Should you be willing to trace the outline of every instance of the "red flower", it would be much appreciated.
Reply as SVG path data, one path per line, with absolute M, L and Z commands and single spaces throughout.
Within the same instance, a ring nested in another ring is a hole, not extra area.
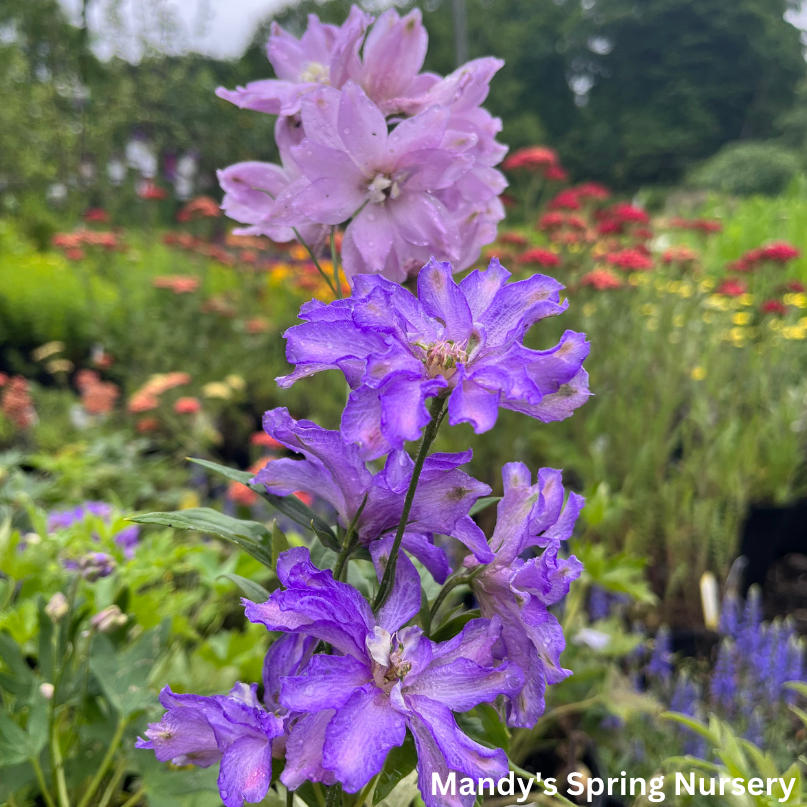
M 598 223 L 596 227 L 597 232 L 601 235 L 610 235 L 621 234 L 624 229 L 624 223 L 617 219 L 607 219 Z
M 541 230 L 552 230 L 564 226 L 567 220 L 567 216 L 563 213 L 557 211 L 544 214 L 538 221 L 536 227 Z
M 747 254 L 741 258 L 731 262 L 726 265 L 726 269 L 731 272 L 750 272 L 756 270 L 756 260 L 752 258 L 750 260 Z
M 761 312 L 767 314 L 786 315 L 788 310 L 786 305 L 781 301 L 774 299 L 770 299 L 763 302 L 760 307 Z
M 539 146 L 532 146 L 519 149 L 505 159 L 501 166 L 506 170 L 524 169 L 530 171 L 545 170 L 559 164 L 558 155 L 554 150 L 547 147 Z
M 160 424 L 158 419 L 153 417 L 140 419 L 137 423 L 136 428 L 139 433 L 147 433 L 156 430 Z
M 2 399 L 0 403 L 0 411 L 17 429 L 26 430 L 35 423 L 37 419 L 29 389 L 28 381 L 23 376 L 15 376 L 5 383 Z
M 212 218 L 221 216 L 221 210 L 219 205 L 215 200 L 208 196 L 199 196 L 189 202 L 181 209 L 177 215 L 177 219 L 183 222 L 195 219 L 208 217 Z
M 270 322 L 266 319 L 262 317 L 255 317 L 246 321 L 244 326 L 245 330 L 248 334 L 256 334 L 265 333 L 270 330 Z
M 169 289 L 176 294 L 184 294 L 191 293 L 197 290 L 200 284 L 199 279 L 193 276 L 181 275 L 171 275 L 169 276 L 158 276 L 152 279 L 152 284 L 155 288 L 162 289 Z
M 648 214 L 642 209 L 626 203 L 618 203 L 605 210 L 607 217 L 614 218 L 626 223 L 647 224 L 650 220 Z
M 663 253 L 662 260 L 665 264 L 678 263 L 687 263 L 695 261 L 698 257 L 698 253 L 684 245 L 677 245 L 668 249 Z
M 747 285 L 742 281 L 730 278 L 723 281 L 716 291 L 716 294 L 731 297 L 739 297 L 746 293 L 747 293 Z
M 545 172 L 545 178 L 550 181 L 555 181 L 562 182 L 568 180 L 568 174 L 561 166 L 555 165 L 547 168 Z
M 580 210 L 581 204 L 575 192 L 571 189 L 565 189 L 559 193 L 548 203 L 548 210 L 568 209 L 566 210 Z
M 91 208 L 86 211 L 84 218 L 85 222 L 90 223 L 108 223 L 109 217 L 107 213 L 101 208 Z
M 579 199 L 604 200 L 610 197 L 610 191 L 603 185 L 593 182 L 589 182 L 578 185 L 572 189 Z
M 120 390 L 114 383 L 110 382 L 97 381 L 82 389 L 82 403 L 86 411 L 92 415 L 100 415 L 109 413 L 113 408 L 116 401 L 120 394 Z
M 801 282 L 793 280 L 788 282 L 784 284 L 784 290 L 793 293 L 805 293 L 805 286 Z
M 625 249 L 615 253 L 610 253 L 605 256 L 606 262 L 621 269 L 631 271 L 645 271 L 653 268 L 653 260 L 636 247 L 632 249 Z
M 257 446 L 274 450 L 282 450 L 283 446 L 279 442 L 263 431 L 257 431 L 250 435 L 250 445 Z
M 580 281 L 582 286 L 590 286 L 599 291 L 620 288 L 622 285 L 622 281 L 617 275 L 607 268 L 598 268 L 584 275 Z
M 645 227 L 639 227 L 633 232 L 633 236 L 638 240 L 647 240 L 652 239 L 654 235 L 653 231 L 649 228 Z
M 523 265 L 532 264 L 538 265 L 544 267 L 556 267 L 561 264 L 561 260 L 558 255 L 550 250 L 536 247 L 523 253 L 516 258 L 516 263 Z
M 162 200 L 167 198 L 168 194 L 166 190 L 158 186 L 154 183 L 150 181 L 146 181 L 138 190 L 138 196 L 145 200 Z
M 512 231 L 499 233 L 498 239 L 499 243 L 508 244 L 519 246 L 526 246 L 528 243 L 528 239 L 519 233 Z
M 201 410 L 201 402 L 195 397 L 186 396 L 178 398 L 174 405 L 174 411 L 178 414 L 195 414 Z
M 799 250 L 787 242 L 782 241 L 780 242 L 774 242 L 761 247 L 754 251 L 760 261 L 769 261 L 783 264 L 800 256 L 801 254 Z
M 158 397 L 149 391 L 141 391 L 132 395 L 128 404 L 128 412 L 135 414 L 153 410 L 159 407 L 160 402 Z
M 85 257 L 84 251 L 78 247 L 68 247 L 65 251 L 65 256 L 68 260 L 72 261 L 76 261 L 81 260 Z

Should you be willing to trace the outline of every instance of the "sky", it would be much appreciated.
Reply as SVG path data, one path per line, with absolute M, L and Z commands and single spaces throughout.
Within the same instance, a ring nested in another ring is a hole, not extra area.
M 142 41 L 145 36 L 154 47 L 171 52 L 195 51 L 217 58 L 236 58 L 245 50 L 258 23 L 273 11 L 290 4 L 289 0 L 93 0 L 90 5 L 89 26 L 95 43 L 94 47 L 99 56 L 106 58 L 115 53 L 135 61 L 142 51 Z M 71 20 L 78 24 L 80 19 L 81 0 L 59 0 L 66 10 Z M 110 13 L 115 7 L 120 10 L 121 26 L 115 26 L 109 19 Z

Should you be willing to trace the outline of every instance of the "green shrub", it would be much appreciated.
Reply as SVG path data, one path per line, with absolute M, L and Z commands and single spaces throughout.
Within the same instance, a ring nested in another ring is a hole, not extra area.
M 697 188 L 740 196 L 759 194 L 774 196 L 782 192 L 798 173 L 800 169 L 800 162 L 796 152 L 770 142 L 749 142 L 730 143 L 690 174 L 689 184 Z

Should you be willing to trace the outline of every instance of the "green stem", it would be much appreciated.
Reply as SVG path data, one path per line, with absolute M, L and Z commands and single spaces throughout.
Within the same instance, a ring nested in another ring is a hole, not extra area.
M 121 807 L 133 807 L 143 796 L 145 791 L 145 787 L 141 786 L 130 798 L 125 801 Z
M 325 272 L 319 262 L 314 252 L 309 246 L 301 237 L 297 229 L 293 227 L 292 230 L 300 243 L 304 247 L 308 253 L 315 266 L 329 287 L 335 298 L 341 295 L 339 295 L 330 278 Z
M 96 807 L 107 807 L 126 771 L 127 764 L 124 758 L 118 764 L 108 785 L 103 794 L 101 799 Z
M 380 774 L 376 774 L 368 783 L 357 795 L 356 800 L 355 807 L 362 807 L 367 799 L 370 798 L 374 791 Z
M 391 591 L 397 563 L 398 554 L 411 509 L 424 462 L 435 439 L 441 422 L 445 404 L 445 399 L 441 397 L 436 397 L 433 402 L 431 408 L 431 419 L 426 427 L 422 438 L 404 503 L 401 517 L 383 576 L 372 609 L 376 612 L 383 604 Z
M 68 795 L 64 768 L 64 764 L 59 743 L 59 738 L 55 723 L 52 720 L 52 709 L 51 711 L 51 719 L 52 723 L 51 736 L 51 753 L 53 769 L 53 773 L 56 784 L 57 797 L 61 807 L 70 807 L 69 797 Z
M 340 261 L 335 244 L 335 237 L 336 227 L 332 227 L 330 235 L 330 248 L 334 278 L 334 283 L 336 290 L 336 295 L 338 299 L 342 299 L 342 289 L 340 279 Z
M 483 567 L 481 566 L 471 572 L 457 575 L 450 578 L 446 582 L 437 596 L 430 610 L 430 622 L 436 616 L 440 607 L 449 593 L 455 588 L 461 585 L 470 583 L 476 576 Z
M 286 807 L 293 807 L 294 796 L 294 792 L 290 789 L 286 787 Z
M 333 574 L 335 580 L 340 580 L 348 560 L 358 541 L 357 530 L 358 521 L 368 500 L 366 494 L 361 505 L 357 511 L 345 535 L 342 548 L 337 558 Z
M 55 803 L 47 787 L 42 769 L 38 759 L 36 757 L 32 757 L 30 761 L 34 770 L 38 784 L 40 788 L 41 794 L 47 806 L 48 807 L 56 807 Z
M 78 807 L 87 807 L 92 797 L 95 793 L 112 761 L 118 748 L 127 724 L 127 720 L 122 715 L 119 719 L 115 732 L 105 755 L 88 788 L 85 792 L 79 803 Z
M 320 807 L 325 807 L 325 797 L 322 791 L 321 785 L 316 782 L 311 782 L 315 793 L 315 796 Z
M 338 783 L 328 788 L 325 807 L 341 807 L 342 801 L 342 791 L 341 784 Z

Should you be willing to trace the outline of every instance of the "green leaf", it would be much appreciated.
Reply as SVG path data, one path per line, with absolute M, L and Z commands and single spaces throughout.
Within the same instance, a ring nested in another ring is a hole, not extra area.
M 790 705 L 790 709 L 799 717 L 807 728 L 807 712 L 798 707 L 794 705 Z
M 48 702 L 38 691 L 34 698 L 29 712 L 26 732 L 28 736 L 29 752 L 29 757 L 38 757 L 48 740 Z
M 258 522 L 233 518 L 210 508 L 193 508 L 169 513 L 149 513 L 131 517 L 129 520 L 146 524 L 154 524 L 216 535 L 236 545 L 268 567 L 272 569 L 272 547 L 271 536 L 266 528 Z
M 485 737 L 491 746 L 501 748 L 509 754 L 510 734 L 495 708 L 489 703 L 480 703 L 475 707 L 475 711 L 481 722 Z
M 270 596 L 269 592 L 259 584 L 249 579 L 234 573 L 219 574 L 219 578 L 225 578 L 230 580 L 236 584 L 247 597 L 257 603 L 262 603 L 268 600 Z
M 18 646 L 12 637 L 6 633 L 0 633 L 0 659 L 8 670 L 8 675 L 0 675 L 0 683 L 4 689 L 18 696 L 23 705 L 29 700 L 35 681 L 33 672 L 26 663 Z
M 464 613 L 451 619 L 439 627 L 431 636 L 432 640 L 439 643 L 450 639 L 459 634 L 468 622 L 481 616 L 480 611 L 476 609 Z
M 161 654 L 168 632 L 168 621 L 142 634 L 133 644 L 118 652 L 109 638 L 100 634 L 94 637 L 90 653 L 90 669 L 102 688 L 107 698 L 122 717 L 127 718 L 135 713 L 153 705 L 155 696 L 147 682 L 148 676 Z
M 658 716 L 662 719 L 673 721 L 687 727 L 707 740 L 712 746 L 720 746 L 719 738 L 714 735 L 705 725 L 694 719 L 682 714 L 675 712 L 664 712 Z
M 377 781 L 373 797 L 373 805 L 377 804 L 389 794 L 401 780 L 414 770 L 417 763 L 417 756 L 413 739 L 408 730 L 403 745 L 394 748 L 390 751 Z
M 276 520 L 272 522 L 271 530 L 272 542 L 272 569 L 276 571 L 277 561 L 280 554 L 291 547 L 286 536 L 283 531 L 279 528 Z
M 249 480 L 253 478 L 255 474 L 230 468 L 210 461 L 192 458 L 188 458 L 189 461 L 213 471 L 230 479 L 244 484 L 267 501 L 279 511 L 300 525 L 317 533 L 323 533 L 334 535 L 328 523 L 294 495 L 282 497 L 267 492 L 264 486 L 250 484 Z
M 0 768 L 13 766 L 21 764 L 33 756 L 33 751 L 29 737 L 25 731 L 4 712 L 0 712 Z
M 490 497 L 479 498 L 469 511 L 469 515 L 473 516 L 484 510 L 491 505 L 499 501 L 502 497 L 492 496 Z

